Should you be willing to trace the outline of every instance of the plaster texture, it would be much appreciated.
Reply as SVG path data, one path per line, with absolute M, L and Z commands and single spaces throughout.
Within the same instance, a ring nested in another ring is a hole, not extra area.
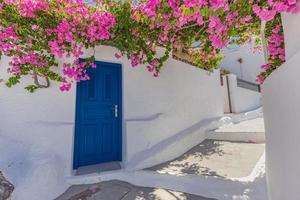
M 270 200 L 280 200 L 285 199 L 292 200 L 296 200 L 300 199 L 299 192 L 300 162 L 298 158 L 300 149 L 299 143 L 300 137 L 299 133 L 300 127 L 299 118 L 300 120 L 300 103 L 299 105 L 300 95 L 299 91 L 300 87 L 299 75 L 300 71 L 299 65 L 300 61 L 300 42 L 299 37 L 300 31 L 299 27 L 300 21 L 300 14 L 288 14 L 282 14 L 285 37 L 285 44 L 287 61 L 270 75 L 265 81 L 262 88 L 263 100 L 263 107 L 265 119 L 266 135 L 266 164 L 267 178 L 269 197 Z
M 299 121 L 300 117 L 299 113 L 300 107 L 299 103 L 300 95 L 299 91 L 300 87 L 299 76 L 300 70 L 299 66 L 300 60 L 300 51 L 284 64 L 283 65 L 271 74 L 271 75 L 265 82 L 263 86 L 263 106 L 265 118 L 266 136 L 266 163 L 269 197 L 270 195 L 270 200 L 280 200 L 284 199 L 295 200 L 299 200 L 299 188 L 300 166 L 299 154 L 300 148 L 298 142 L 300 138 L 299 132 L 300 128 L 300 124 Z
M 286 56 L 286 60 L 288 60 L 292 58 L 295 54 L 297 54 L 300 48 L 300 40 L 299 36 L 300 34 L 299 23 L 300 19 L 300 15 L 299 13 L 295 14 L 287 13 L 282 13 L 282 19 L 284 30 L 285 48 Z
M 197 144 L 204 140 L 206 136 L 206 131 L 217 127 L 219 118 L 223 115 L 223 109 L 222 90 L 218 71 L 211 73 L 171 58 L 167 62 L 162 70 L 159 78 L 154 78 L 143 65 L 134 69 L 130 66 L 130 62 L 127 58 L 115 59 L 114 54 L 118 51 L 114 48 L 105 46 L 98 46 L 95 51 L 96 60 L 118 63 L 122 63 L 123 79 L 123 151 L 122 167 L 128 170 L 137 170 L 175 158 Z M 25 84 L 32 84 L 33 80 L 29 77 L 22 79 L 22 84 L 17 85 L 10 89 L 0 83 L 0 109 L 1 113 L 0 128 L 0 134 L 21 142 L 28 146 L 35 146 L 45 152 L 49 152 L 51 161 L 52 157 L 59 160 L 59 165 L 53 169 L 51 178 L 60 180 L 56 183 L 61 183 L 60 177 L 73 176 L 74 172 L 72 167 L 73 159 L 76 95 L 76 85 L 67 93 L 60 92 L 57 83 L 53 83 L 49 89 L 41 89 L 32 94 L 24 90 Z M 5 81 L 8 77 L 7 70 L 9 59 L 4 57 L 0 62 L 0 78 Z M 52 191 L 50 187 L 48 196 L 55 195 L 59 190 Z M 37 190 L 45 185 L 40 184 L 30 189 Z M 84 57 L 91 54 L 91 50 L 86 50 Z M 40 196 L 38 200 L 49 200 L 44 196 Z M 65 184 L 61 184 L 61 189 L 66 188 Z M 63 59 L 58 61 L 62 63 Z

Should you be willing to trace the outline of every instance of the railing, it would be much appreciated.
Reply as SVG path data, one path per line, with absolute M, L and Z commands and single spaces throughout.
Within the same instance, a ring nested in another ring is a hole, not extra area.
M 259 84 L 254 83 L 247 81 L 237 78 L 237 86 L 243 88 L 258 92 L 261 92 L 261 88 Z

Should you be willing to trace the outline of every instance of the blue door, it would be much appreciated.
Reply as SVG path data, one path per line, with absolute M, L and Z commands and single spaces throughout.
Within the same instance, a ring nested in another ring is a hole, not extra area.
M 96 61 L 95 63 L 97 67 L 94 69 L 89 69 L 88 73 L 90 77 L 90 81 L 83 81 L 77 84 L 76 111 L 76 123 L 74 157 L 74 169 L 83 166 L 96 164 L 113 161 L 121 161 L 122 147 L 122 95 L 121 64 L 116 64 Z

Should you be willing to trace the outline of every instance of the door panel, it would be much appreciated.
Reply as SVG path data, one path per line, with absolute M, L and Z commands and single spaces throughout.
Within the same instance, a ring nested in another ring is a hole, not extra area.
M 88 165 L 121 160 L 121 140 L 122 136 L 121 132 L 122 118 L 122 95 L 121 72 L 121 64 L 116 64 L 96 61 L 96 69 L 89 69 L 88 73 L 90 77 L 90 81 L 85 81 L 78 83 L 77 87 L 76 110 L 76 119 L 74 163 L 74 168 Z M 117 111 L 115 109 L 117 105 Z

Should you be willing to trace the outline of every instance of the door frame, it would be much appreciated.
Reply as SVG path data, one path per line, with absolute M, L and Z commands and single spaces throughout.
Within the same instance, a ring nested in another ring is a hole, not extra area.
M 120 103 L 119 108 L 119 117 L 120 115 L 119 124 L 118 123 L 120 131 L 119 129 L 120 134 L 119 141 L 119 153 L 118 151 L 119 156 L 119 160 L 116 161 L 124 162 L 123 161 L 123 139 L 124 135 L 123 134 L 124 130 L 123 121 L 123 109 L 124 111 L 123 104 L 123 94 L 124 96 L 123 89 L 123 85 L 124 87 L 123 80 L 123 67 L 122 63 L 121 63 L 110 61 L 99 60 L 101 59 L 93 61 L 95 64 L 100 63 L 113 64 L 120 65 L 120 94 L 119 99 L 118 97 Z M 77 122 L 79 121 L 79 114 L 78 97 L 78 91 L 77 89 L 78 83 L 76 83 L 75 96 L 75 122 L 73 134 L 73 141 L 72 162 L 72 168 L 73 170 L 77 170 L 79 168 L 78 163 L 79 150 L 78 149 L 79 145 L 78 134 L 75 133 L 79 130 L 79 126 Z M 86 59 L 84 59 L 80 58 L 79 61 L 82 62 Z

